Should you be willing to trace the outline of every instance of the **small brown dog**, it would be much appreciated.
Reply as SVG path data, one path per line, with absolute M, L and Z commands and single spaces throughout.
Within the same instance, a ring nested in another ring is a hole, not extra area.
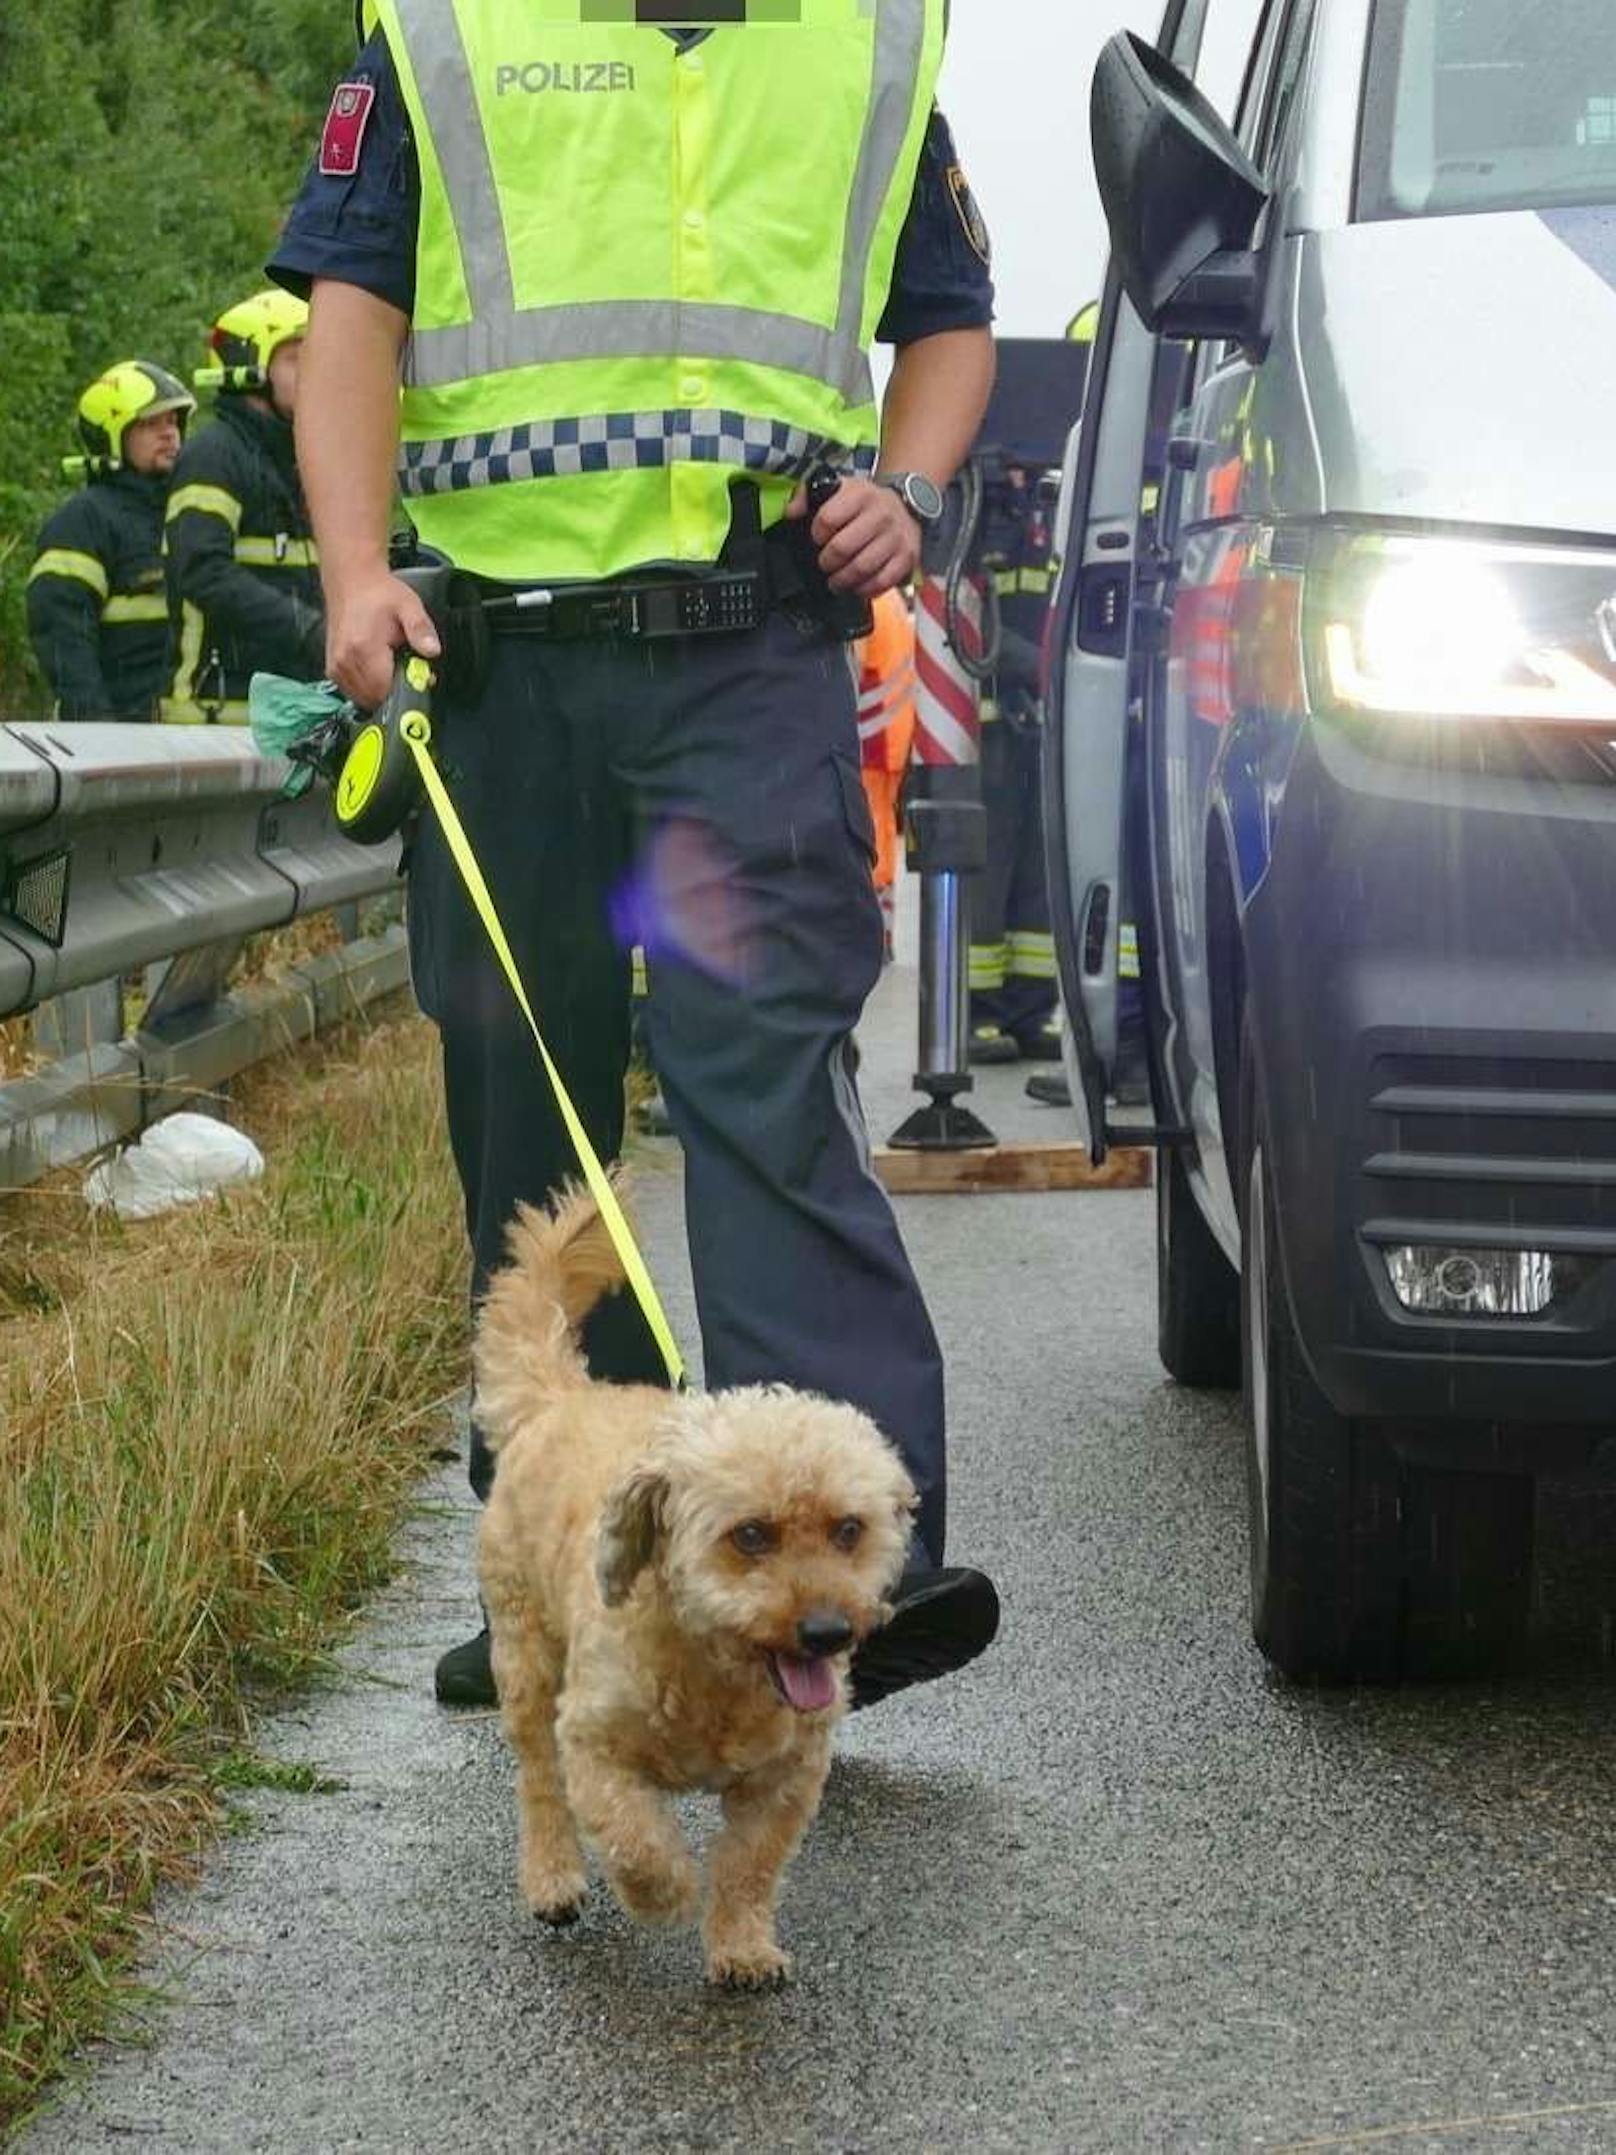
M 499 1461 L 481 1530 L 479 1560 L 504 1723 L 518 1760 L 521 1891 L 534 1914 L 555 1925 L 577 1918 L 587 1889 L 580 1832 L 627 1912 L 646 1922 L 681 1922 L 694 1913 L 698 1874 L 668 1799 L 678 1791 L 719 1793 L 725 1822 L 714 1847 L 703 1931 L 708 1979 L 738 1988 L 776 1985 L 790 1972 L 774 1931 L 780 1878 L 820 1802 L 852 1648 L 891 1613 L 884 1598 L 901 1571 L 916 1494 L 898 1457 L 868 1418 L 851 1407 L 773 1386 L 700 1396 L 590 1382 L 576 1331 L 598 1299 L 622 1286 L 622 1269 L 591 1197 L 569 1192 L 551 1216 L 524 1207 L 509 1236 L 512 1263 L 495 1277 L 480 1315 L 475 1350 L 478 1410 Z

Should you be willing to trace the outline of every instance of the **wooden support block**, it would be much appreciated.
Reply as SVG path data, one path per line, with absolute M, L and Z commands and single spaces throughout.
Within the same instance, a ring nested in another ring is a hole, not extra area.
M 1029 1192 L 1150 1188 L 1154 1159 L 1149 1148 L 1113 1148 L 1102 1167 L 1092 1167 L 1086 1145 L 1013 1143 L 970 1151 L 934 1152 L 880 1148 L 875 1153 L 876 1170 L 891 1194 L 965 1194 L 983 1192 Z

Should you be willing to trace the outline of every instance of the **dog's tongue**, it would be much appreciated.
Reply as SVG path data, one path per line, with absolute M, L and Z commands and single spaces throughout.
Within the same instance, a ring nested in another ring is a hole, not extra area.
M 778 1652 L 773 1658 L 782 1690 L 791 1706 L 798 1712 L 812 1712 L 830 1707 L 836 1700 L 836 1673 L 831 1661 L 824 1657 L 805 1658 Z

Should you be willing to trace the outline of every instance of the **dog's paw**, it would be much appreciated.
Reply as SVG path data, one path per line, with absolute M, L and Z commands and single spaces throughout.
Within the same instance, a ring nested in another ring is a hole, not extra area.
M 558 1927 L 574 1923 L 582 1913 L 587 1893 L 587 1879 L 581 1865 L 567 1857 L 524 1851 L 519 1873 L 521 1894 L 528 1909 L 541 1922 Z
M 731 1991 L 742 1992 L 781 1989 L 791 1980 L 792 1964 L 789 1954 L 777 1946 L 771 1945 L 742 1948 L 713 1948 L 708 1952 L 706 1973 L 709 1984 Z
M 674 1926 L 691 1920 L 699 1898 L 699 1880 L 695 1865 L 687 1860 L 683 1864 L 661 1869 L 615 1868 L 610 1874 L 610 1884 L 616 1897 L 627 1912 L 641 1923 Z
M 574 1891 L 554 1897 L 528 1897 L 527 1903 L 530 1912 L 538 1922 L 553 1928 L 564 1928 L 576 1923 L 583 1914 L 586 1901 L 586 1889 L 581 1886 Z

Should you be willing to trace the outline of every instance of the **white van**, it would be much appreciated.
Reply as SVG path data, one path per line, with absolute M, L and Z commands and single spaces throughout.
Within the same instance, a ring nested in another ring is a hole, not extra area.
M 1616 4 L 1588 0 L 1171 0 L 1156 49 L 1126 34 L 1107 47 L 1094 82 L 1094 150 L 1114 246 L 1066 525 L 1050 710 L 1048 834 L 1075 1090 L 1097 1158 L 1119 1076 L 1118 931 L 1125 917 L 1140 927 L 1159 1178 L 1160 1350 L 1180 1381 L 1247 1384 L 1253 1627 L 1267 1655 L 1294 1677 L 1381 1678 L 1495 1659 L 1524 1624 L 1531 1582 L 1534 1476 L 1616 1470 Z

